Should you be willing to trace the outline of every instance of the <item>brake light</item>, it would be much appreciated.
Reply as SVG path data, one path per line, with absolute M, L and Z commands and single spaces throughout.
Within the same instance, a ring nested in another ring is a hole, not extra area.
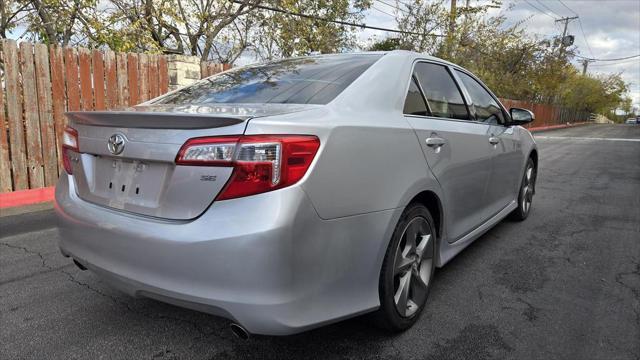
M 221 193 L 217 196 L 217 200 L 225 200 L 262 193 L 292 185 L 299 181 L 306 173 L 320 145 L 319 139 L 315 136 L 299 135 L 251 135 L 249 136 L 227 136 L 190 139 L 183 145 L 178 154 L 176 160 L 176 165 L 219 166 L 229 166 L 234 168 L 231 176 Z
M 69 155 L 69 151 L 79 152 L 78 139 L 78 132 L 73 128 L 68 126 L 63 130 L 62 143 L 62 153 L 63 165 L 66 172 L 70 175 L 73 173 L 71 162 Z

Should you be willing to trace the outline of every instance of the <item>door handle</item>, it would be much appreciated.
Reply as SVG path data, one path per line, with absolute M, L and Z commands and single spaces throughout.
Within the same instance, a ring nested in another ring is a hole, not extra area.
M 446 141 L 442 138 L 438 137 L 430 137 L 426 139 L 426 142 L 427 146 L 432 147 L 440 147 L 444 145 Z
M 492 137 L 489 138 L 489 140 L 490 144 L 495 145 L 497 145 L 500 141 L 501 140 L 497 137 L 492 136 Z

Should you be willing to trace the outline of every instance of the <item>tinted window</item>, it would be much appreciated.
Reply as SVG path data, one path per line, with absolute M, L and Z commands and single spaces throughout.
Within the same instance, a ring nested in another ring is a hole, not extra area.
M 423 116 L 428 115 L 428 111 L 422 95 L 416 83 L 414 78 L 412 77 L 408 92 L 405 100 L 404 109 L 404 114 L 419 115 Z
M 240 68 L 207 78 L 158 100 L 155 104 L 175 104 L 179 105 L 196 104 L 227 103 L 285 103 L 308 104 L 326 104 L 332 100 L 377 60 L 382 55 L 342 55 L 338 56 L 324 56 L 289 59 L 270 63 Z
M 465 120 L 470 120 L 468 111 L 461 94 L 456 84 L 450 74 L 444 66 L 428 63 L 417 63 L 415 69 L 418 79 L 425 93 L 429 107 L 433 116 Z
M 504 116 L 500 107 L 488 91 L 477 81 L 470 76 L 462 72 L 456 70 L 464 86 L 467 90 L 475 108 L 476 112 L 476 117 L 478 121 L 493 124 L 504 124 Z

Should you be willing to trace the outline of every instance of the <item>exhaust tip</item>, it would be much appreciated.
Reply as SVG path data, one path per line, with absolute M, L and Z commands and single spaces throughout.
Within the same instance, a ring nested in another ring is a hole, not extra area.
M 87 268 L 75 259 L 73 259 L 74 264 L 81 270 L 83 271 L 87 270 Z
M 230 327 L 232 332 L 236 337 L 240 339 L 245 340 L 249 339 L 250 335 L 248 331 L 243 327 L 240 325 L 235 323 L 231 323 Z

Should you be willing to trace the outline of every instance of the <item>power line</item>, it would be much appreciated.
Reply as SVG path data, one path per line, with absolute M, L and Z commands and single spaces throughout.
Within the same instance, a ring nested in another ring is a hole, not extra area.
M 385 11 L 378 8 L 374 5 L 372 5 L 372 9 L 373 9 L 381 13 L 392 17 L 395 18 L 396 16 L 390 13 Z
M 591 67 L 601 67 L 610 66 L 623 65 L 638 64 L 640 67 L 640 63 L 639 63 L 634 59 L 627 59 L 627 60 L 619 62 L 613 62 L 603 63 L 599 64 L 591 65 Z
M 579 14 L 573 10 L 565 4 L 564 3 L 562 0 L 559 0 L 557 1 L 567 9 L 573 13 L 573 14 L 577 16 Z
M 259 9 L 271 11 L 304 18 L 320 21 L 333 23 L 341 25 L 348 26 L 356 27 L 364 29 L 369 29 L 397 33 L 412 35 L 426 36 L 439 37 L 445 37 L 445 35 L 437 34 L 430 34 L 407 31 L 400 30 L 367 25 L 363 23 L 356 23 L 338 20 L 329 19 L 313 15 L 310 15 L 267 6 L 261 5 L 255 5 L 254 7 Z M 229 0 L 232 2 L 239 4 L 244 4 L 244 2 L 239 0 Z
M 540 0 L 536 0 L 537 4 L 538 3 L 546 9 L 550 11 L 553 14 L 559 17 L 563 17 L 562 16 L 554 11 L 546 5 L 541 1 Z
M 638 55 L 634 55 L 620 58 L 600 59 L 586 57 L 579 55 L 575 55 L 575 56 L 586 60 L 601 61 L 618 61 L 636 58 L 639 57 L 640 57 L 640 54 L 636 54 Z
M 381 0 L 374 0 L 377 2 L 392 8 L 396 10 L 400 11 L 406 14 L 408 14 L 408 12 L 404 9 L 403 9 L 396 5 L 388 3 L 388 2 Z M 406 7 L 406 4 L 405 5 Z
M 584 31 L 582 23 L 580 18 L 578 18 L 579 25 L 584 39 L 585 43 L 586 44 L 590 54 L 593 58 L 594 56 L 593 52 L 588 42 L 587 37 Z
M 409 8 L 414 6 L 413 5 L 412 3 L 411 5 L 401 0 L 396 0 L 396 2 L 401 4 L 404 5 Z
M 550 15 L 546 12 L 537 7 L 527 0 L 524 0 L 525 2 L 526 3 L 533 8 L 543 14 L 555 20 L 556 20 L 556 18 Z

